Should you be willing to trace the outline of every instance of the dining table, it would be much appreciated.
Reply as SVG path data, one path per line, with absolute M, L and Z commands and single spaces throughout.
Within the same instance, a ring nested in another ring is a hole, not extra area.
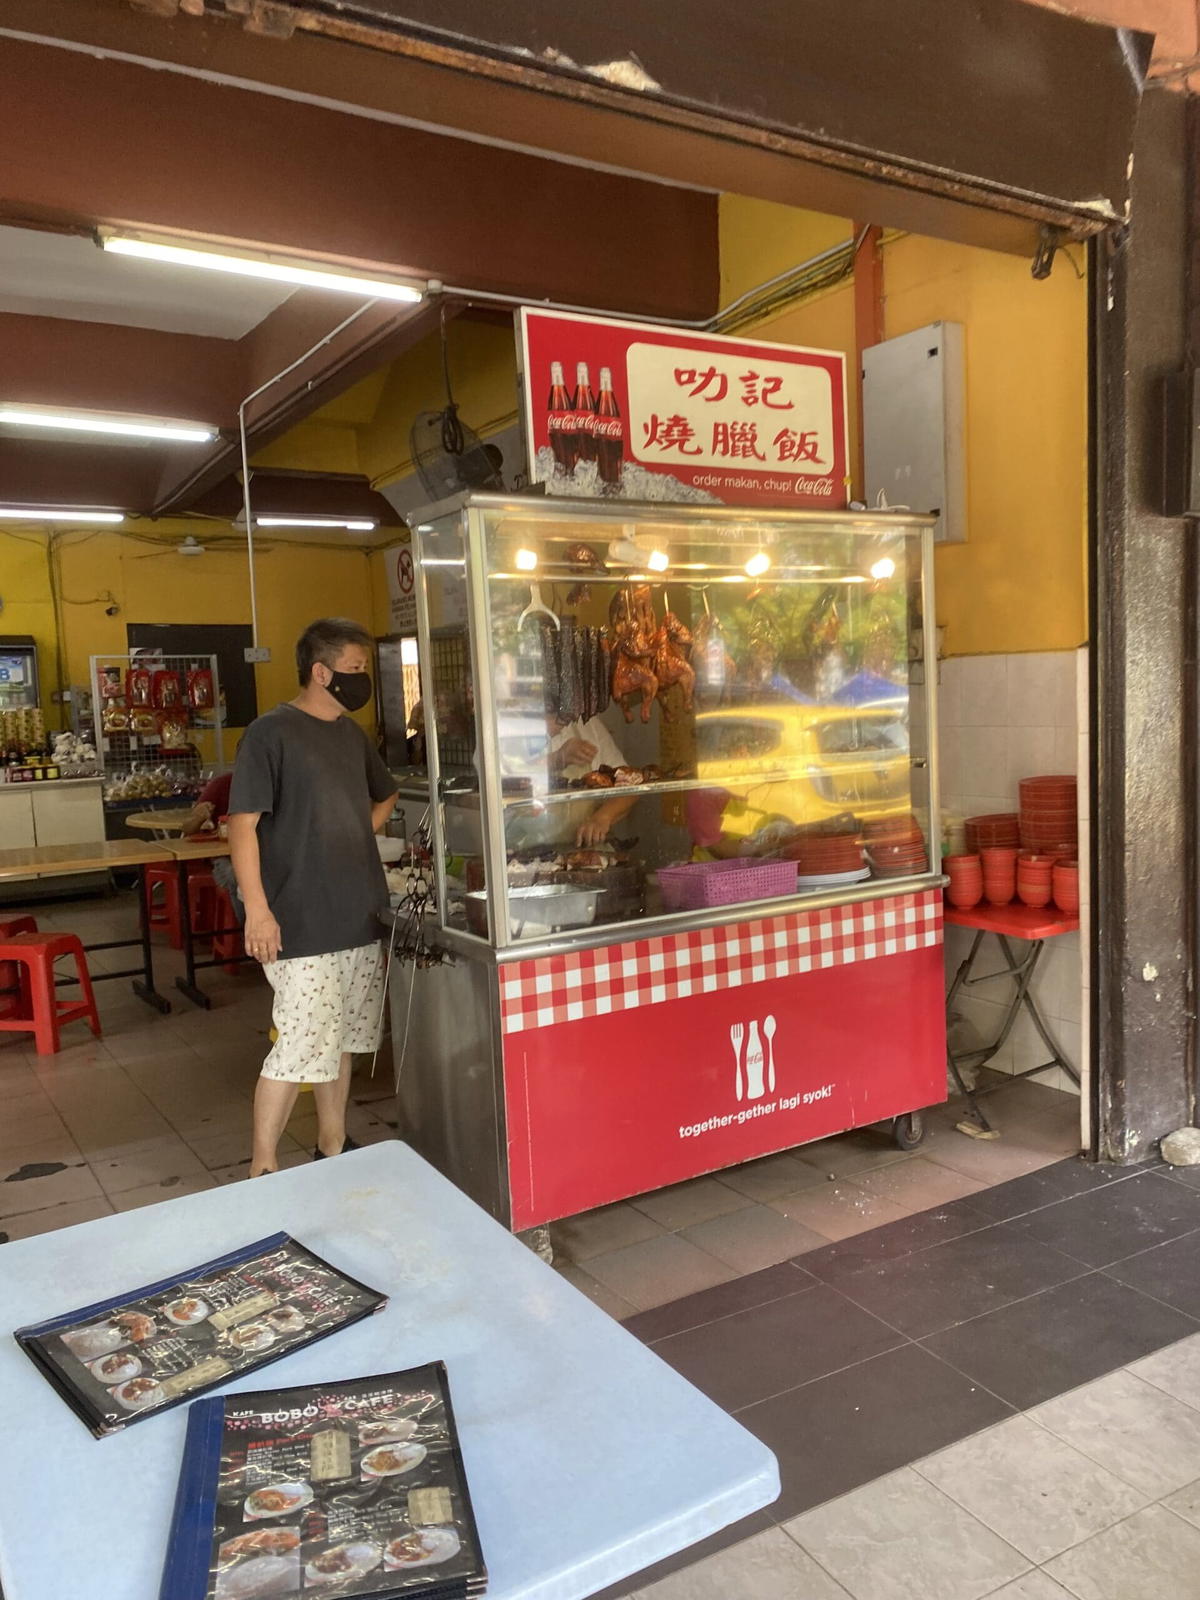
M 230 1395 L 389 1374 L 440 1360 L 445 1364 L 492 1600 L 583 1600 L 749 1516 L 778 1497 L 779 1471 L 773 1452 L 402 1143 L 393 1139 L 326 1160 L 48 1233 L 0 1248 L 0 1303 L 8 1332 L 154 1284 L 277 1232 L 287 1233 L 338 1269 L 389 1297 L 380 1312 L 219 1387 Z M 189 1415 L 186 1405 L 149 1413 L 112 1436 L 95 1439 L 12 1337 L 0 1341 L 0 1382 L 8 1447 L 0 1452 L 0 1585 L 7 1600 L 173 1600 L 162 1584 Z M 183 1536 L 204 1541 L 202 1512 L 192 1502 Z
M 171 1002 L 156 989 L 148 902 L 143 876 L 147 865 L 167 865 L 173 859 L 162 844 L 153 840 L 128 839 L 28 847 L 0 850 L 0 881 L 123 868 L 135 870 L 137 876 L 138 934 L 136 939 L 98 941 L 84 944 L 85 953 L 137 948 L 141 951 L 141 965 L 113 972 L 96 970 L 90 974 L 93 982 L 131 978 L 133 993 L 163 1014 L 171 1011 Z

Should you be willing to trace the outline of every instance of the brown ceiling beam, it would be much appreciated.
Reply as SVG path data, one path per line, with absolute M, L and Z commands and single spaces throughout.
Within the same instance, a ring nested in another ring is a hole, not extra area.
M 0 218 L 33 215 L 162 230 L 413 274 L 498 292 L 681 319 L 704 317 L 715 311 L 719 280 L 715 196 L 539 159 L 535 156 L 127 62 L 10 38 L 4 41 L 5 143 Z M 133 17 L 148 43 L 189 27 L 187 18 L 172 26 L 145 15 Z M 371 51 L 351 51 L 361 64 L 371 62 Z M 274 48 L 286 57 L 292 45 L 275 40 Z

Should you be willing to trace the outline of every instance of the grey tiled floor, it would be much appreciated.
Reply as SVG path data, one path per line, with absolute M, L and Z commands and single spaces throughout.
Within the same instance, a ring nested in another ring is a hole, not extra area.
M 0 1033 L 0 1240 L 23 1238 L 244 1178 L 248 1173 L 251 1097 L 268 1041 L 271 992 L 259 973 L 231 976 L 217 968 L 200 974 L 201 985 L 214 999 L 210 1012 L 195 1008 L 173 988 L 183 960 L 156 939 L 155 973 L 158 990 L 172 997 L 172 1013 L 164 1017 L 133 996 L 125 979 L 95 985 L 104 1034 L 95 1040 L 84 1024 L 70 1024 L 62 1033 L 64 1048 L 53 1057 L 37 1057 L 27 1035 Z M 136 906 L 128 894 L 116 898 L 44 903 L 28 908 L 44 930 L 73 930 L 87 942 L 132 936 Z M 395 1136 L 390 1062 L 381 1059 L 374 1082 L 359 1069 L 347 1126 L 362 1144 Z M 310 1160 L 316 1136 L 311 1096 L 302 1094 L 281 1147 L 282 1165 Z M 115 951 L 89 957 L 93 970 L 120 970 L 135 952 Z

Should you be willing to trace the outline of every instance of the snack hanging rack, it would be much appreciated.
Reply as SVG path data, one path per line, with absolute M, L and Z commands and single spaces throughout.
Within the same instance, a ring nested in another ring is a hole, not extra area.
M 132 654 L 91 656 L 91 688 L 97 755 L 107 785 L 124 784 L 139 774 L 153 775 L 159 789 L 129 798 L 149 798 L 153 793 L 172 794 L 197 784 L 204 772 L 224 765 L 224 717 L 216 655 L 158 655 L 142 652 Z

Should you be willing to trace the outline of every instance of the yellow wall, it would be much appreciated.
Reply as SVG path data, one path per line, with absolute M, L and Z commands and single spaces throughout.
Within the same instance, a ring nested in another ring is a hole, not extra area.
M 965 544 L 940 546 L 936 553 L 938 621 L 946 626 L 945 649 L 951 655 L 1067 649 L 1086 641 L 1087 430 L 1086 289 L 1066 255 L 1060 255 L 1050 280 L 1035 282 L 1022 259 L 915 236 L 904 236 L 884 246 L 885 335 L 892 338 L 938 320 L 961 322 L 965 328 L 968 538 Z M 722 260 L 730 265 L 723 300 L 849 236 L 847 224 L 832 218 L 823 233 L 809 212 L 726 196 L 721 207 Z M 849 283 L 755 327 L 767 339 L 854 351 L 853 291 Z
M 65 686 L 89 684 L 91 655 L 126 652 L 128 623 L 250 623 L 250 602 L 244 541 L 227 523 L 181 522 L 129 524 L 129 532 L 62 531 L 54 539 L 62 605 L 62 644 Z M 373 628 L 376 616 L 370 554 L 359 548 L 329 549 L 309 544 L 269 541 L 255 556 L 260 643 L 271 647 L 273 660 L 254 669 L 261 711 L 295 694 L 294 641 L 307 623 L 320 615 L 347 615 Z M 33 531 L 0 532 L 0 594 L 5 600 L 0 632 L 33 633 L 38 643 L 44 707 L 56 723 L 49 697 L 54 688 L 56 631 L 45 555 L 47 535 Z M 189 532 L 208 546 L 201 557 L 180 556 L 174 546 Z M 115 617 L 105 615 L 109 596 L 120 608 Z M 368 713 L 358 719 L 369 725 Z

